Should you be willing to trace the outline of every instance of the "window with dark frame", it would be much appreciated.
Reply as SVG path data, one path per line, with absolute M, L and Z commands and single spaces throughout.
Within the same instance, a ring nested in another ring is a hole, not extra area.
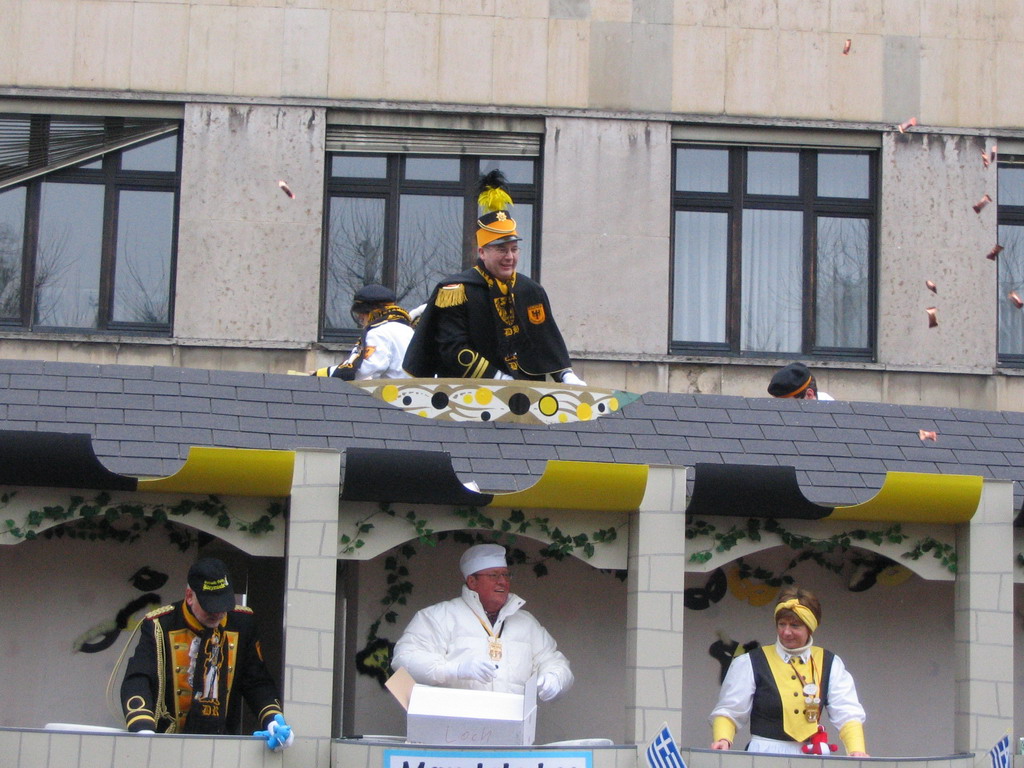
M 671 352 L 677 353 L 761 356 L 805 355 L 870 359 L 873 353 L 875 329 L 873 321 L 878 187 L 875 152 L 858 150 L 692 145 L 676 145 L 674 152 Z
M 349 311 L 354 292 L 367 283 L 380 283 L 394 289 L 400 305 L 409 310 L 427 301 L 435 283 L 476 263 L 477 184 L 483 174 L 500 167 L 508 180 L 518 232 L 523 238 L 518 272 L 536 277 L 539 202 L 538 158 L 494 156 L 332 152 L 327 156 L 327 170 L 321 306 L 321 338 L 349 340 L 358 332 Z
M 179 122 L 160 119 L 65 117 L 41 115 L 0 115 L 0 328 L 52 331 L 115 331 L 167 335 L 171 332 L 179 186 Z
M 1021 308 L 1014 300 L 1014 295 L 1019 300 L 1024 299 L 1024 159 L 1010 158 L 1008 162 L 998 162 L 998 205 L 997 222 L 998 226 L 997 243 L 1004 249 L 997 254 L 997 311 L 998 359 L 1001 364 L 1024 367 L 1024 315 Z

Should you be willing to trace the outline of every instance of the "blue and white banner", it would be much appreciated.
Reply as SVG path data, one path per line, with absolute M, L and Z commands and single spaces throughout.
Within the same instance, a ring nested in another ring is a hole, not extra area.
M 663 724 L 662 728 L 655 736 L 648 747 L 646 753 L 647 762 L 650 768 L 686 768 L 685 764 L 673 738 L 667 724 Z

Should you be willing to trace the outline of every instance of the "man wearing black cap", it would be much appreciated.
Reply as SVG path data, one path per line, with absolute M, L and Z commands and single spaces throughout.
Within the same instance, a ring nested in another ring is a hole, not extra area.
M 794 362 L 777 371 L 773 376 L 768 387 L 769 394 L 777 398 L 812 399 L 832 401 L 833 397 L 817 389 L 816 381 L 807 366 L 802 363 Z
M 236 704 L 241 694 L 267 731 L 276 732 L 284 723 L 278 689 L 263 660 L 254 617 L 250 608 L 235 604 L 235 595 L 225 563 L 215 558 L 200 558 L 189 570 L 184 601 L 149 612 L 140 625 L 141 637 L 127 668 L 121 688 L 121 698 L 128 730 L 134 732 L 221 734 L 234 732 L 239 719 Z M 293 737 L 289 734 L 276 748 L 289 746 Z
M 322 368 L 313 372 L 315 376 L 340 378 L 346 381 L 389 378 L 408 378 L 402 367 L 406 350 L 413 335 L 412 320 L 408 312 L 396 304 L 396 294 L 390 289 L 380 284 L 368 284 L 356 292 L 351 309 L 352 318 L 363 331 L 347 360 L 339 365 Z
M 586 384 L 573 373 L 566 346 L 553 316 L 546 292 L 539 284 L 517 272 L 520 240 L 515 221 L 505 209 L 512 204 L 502 173 L 496 170 L 483 177 L 478 201 L 486 212 L 477 221 L 478 260 L 473 268 L 448 278 L 434 289 L 407 351 L 404 368 L 412 376 L 493 379 L 553 380 L 557 382 L 580 385 Z

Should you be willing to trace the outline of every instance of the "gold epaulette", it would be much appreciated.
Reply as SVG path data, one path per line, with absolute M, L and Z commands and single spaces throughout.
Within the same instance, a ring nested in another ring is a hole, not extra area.
M 155 609 L 145 614 L 144 618 L 147 619 L 159 617 L 173 611 L 176 606 L 175 604 L 169 604 Z
M 467 301 L 464 284 L 459 283 L 442 286 L 439 290 L 434 304 L 439 308 L 448 308 L 464 304 Z
M 253 610 L 249 607 L 244 605 L 236 605 L 233 610 L 235 612 L 252 614 Z

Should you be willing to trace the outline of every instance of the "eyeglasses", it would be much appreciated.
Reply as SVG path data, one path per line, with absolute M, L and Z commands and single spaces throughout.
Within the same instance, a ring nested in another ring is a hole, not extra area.
M 479 573 L 475 574 L 476 578 L 486 579 L 490 581 L 511 580 L 511 574 L 507 571 L 502 572 L 492 573 Z

